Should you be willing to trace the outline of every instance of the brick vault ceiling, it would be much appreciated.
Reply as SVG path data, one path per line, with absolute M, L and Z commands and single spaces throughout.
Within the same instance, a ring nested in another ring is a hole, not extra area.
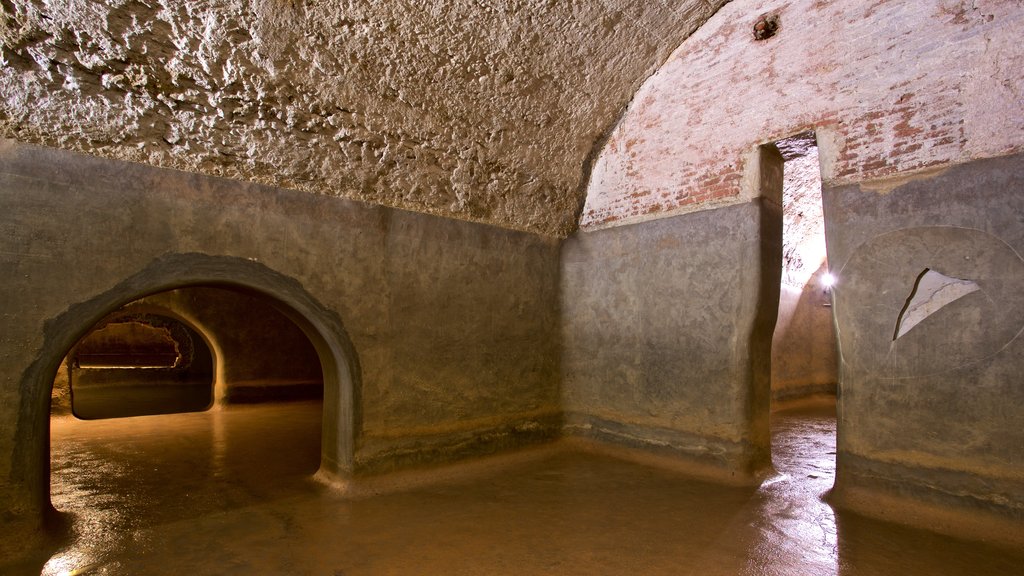
M 561 237 L 576 229 L 591 157 L 603 136 L 617 120 L 637 88 L 691 32 L 709 18 L 725 0 L 151 0 L 0 0 L 0 95 L 0 136 L 97 155 L 353 199 Z

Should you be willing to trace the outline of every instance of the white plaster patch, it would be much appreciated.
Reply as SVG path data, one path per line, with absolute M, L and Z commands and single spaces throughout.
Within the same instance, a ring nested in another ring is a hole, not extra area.
M 945 306 L 969 294 L 979 290 L 979 286 L 973 281 L 949 277 L 927 268 L 918 281 L 908 301 L 897 322 L 896 334 L 894 340 L 899 338 L 908 332 L 926 318 Z

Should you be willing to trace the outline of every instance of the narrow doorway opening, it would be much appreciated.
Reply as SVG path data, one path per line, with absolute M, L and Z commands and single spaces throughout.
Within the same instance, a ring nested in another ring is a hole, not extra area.
M 100 320 L 68 352 L 53 384 L 50 422 L 50 501 L 75 543 L 51 557 L 44 572 L 59 573 L 64 565 L 81 567 L 89 557 L 122 547 L 134 531 L 275 499 L 303 489 L 320 466 L 324 371 L 315 345 L 273 299 L 258 293 L 217 286 L 190 286 L 146 296 L 126 304 Z
M 836 545 L 837 533 L 834 512 L 821 498 L 834 486 L 836 466 L 836 429 L 837 353 L 832 311 L 833 278 L 828 267 L 822 197 L 822 183 L 816 139 L 812 131 L 775 141 L 776 161 L 782 161 L 782 262 L 778 277 L 780 284 L 777 320 L 772 341 L 770 427 L 773 466 L 782 480 L 767 489 L 777 491 L 779 501 L 793 508 L 793 531 L 819 531 L 827 544 Z
M 828 267 L 821 193 L 821 178 L 816 140 L 813 132 L 806 132 L 775 142 L 783 161 L 783 248 L 778 315 L 772 342 L 771 373 L 771 396 L 773 410 L 804 400 L 835 400 L 837 382 L 836 348 L 831 307 L 831 292 L 834 281 Z

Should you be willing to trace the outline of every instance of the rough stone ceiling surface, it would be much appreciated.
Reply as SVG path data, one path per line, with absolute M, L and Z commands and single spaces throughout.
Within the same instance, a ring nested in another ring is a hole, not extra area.
M 593 148 L 616 121 L 638 87 L 688 35 L 711 16 L 726 0 L 360 0 L 0 0 L 0 136 L 114 158 L 349 198 L 561 237 L 576 229 Z

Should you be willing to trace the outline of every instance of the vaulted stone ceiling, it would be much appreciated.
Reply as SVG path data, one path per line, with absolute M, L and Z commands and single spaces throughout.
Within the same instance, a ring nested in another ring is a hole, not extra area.
M 0 0 L 0 94 L 0 136 L 98 155 L 354 199 L 563 237 L 577 227 L 591 156 L 605 133 L 615 124 L 636 89 L 691 32 L 711 16 L 726 0 Z

